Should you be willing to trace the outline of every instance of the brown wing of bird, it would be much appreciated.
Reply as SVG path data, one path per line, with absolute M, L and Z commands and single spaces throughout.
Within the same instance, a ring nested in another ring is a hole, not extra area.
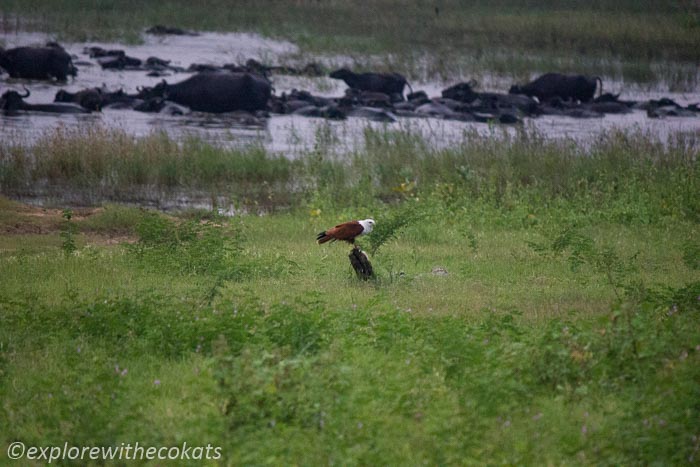
M 364 229 L 358 221 L 352 221 L 343 223 L 336 226 L 323 232 L 320 232 L 317 236 L 317 243 L 322 244 L 331 241 L 341 240 L 342 241 L 346 241 L 350 243 L 354 243 L 355 238 L 362 233 Z

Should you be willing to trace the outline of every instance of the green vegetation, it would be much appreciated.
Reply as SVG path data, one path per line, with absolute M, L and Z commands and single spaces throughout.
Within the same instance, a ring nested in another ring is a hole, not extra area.
M 700 187 L 697 174 L 698 144 L 691 135 L 676 135 L 663 142 L 647 134 L 612 132 L 600 136 L 588 149 L 568 140 L 547 140 L 535 131 L 525 129 L 482 136 L 466 132 L 462 140 L 447 148 L 435 148 L 409 127 L 397 130 L 366 128 L 357 149 L 342 157 L 334 154 L 333 137 L 319 131 L 313 149 L 299 151 L 293 161 L 258 146 L 228 150 L 192 137 L 180 144 L 161 134 L 140 138 L 100 128 L 49 131 L 32 146 L 10 141 L 0 142 L 0 184 L 3 193 L 15 196 L 41 196 L 60 199 L 68 191 L 74 199 L 90 200 L 145 201 L 154 204 L 170 196 L 197 195 L 211 200 L 226 199 L 237 208 L 270 210 L 303 206 L 327 212 L 342 212 L 350 206 L 376 209 L 386 203 L 412 199 L 439 202 L 441 211 L 450 216 L 478 212 L 485 223 L 504 222 L 499 211 L 506 211 L 521 224 L 535 224 L 562 217 L 572 222 L 610 221 L 624 223 L 657 223 L 666 218 L 694 221 L 700 220 Z
M 269 36 L 290 39 L 300 45 L 303 54 L 341 54 L 351 58 L 357 67 L 388 68 L 407 73 L 412 80 L 466 76 L 479 77 L 486 72 L 524 79 L 529 72 L 555 71 L 582 72 L 635 82 L 650 83 L 664 81 L 679 89 L 693 89 L 698 85 L 697 62 L 700 57 L 700 9 L 694 1 L 575 0 L 563 1 L 535 0 L 466 1 L 448 0 L 432 3 L 392 0 L 364 1 L 270 1 L 263 6 L 254 1 L 194 3 L 178 0 L 164 2 L 59 0 L 6 0 L 0 8 L 0 25 L 6 30 L 29 29 L 54 32 L 62 39 L 85 41 L 101 39 L 138 41 L 140 32 L 155 24 L 165 24 L 200 30 L 261 32 Z
M 5 193 L 64 186 L 96 193 L 128 192 L 149 184 L 159 193 L 178 186 L 228 197 L 240 208 L 275 203 L 277 212 L 228 218 L 195 209 L 172 216 L 122 205 L 71 211 L 43 210 L 0 199 L 0 320 L 0 446 L 20 439 L 28 445 L 112 446 L 137 441 L 143 445 L 212 445 L 222 447 L 223 464 L 554 464 L 696 464 L 700 442 L 700 276 L 698 151 L 696 142 L 678 137 L 662 143 L 644 135 L 611 133 L 586 148 L 528 133 L 490 138 L 469 135 L 457 146 L 435 150 L 410 131 L 366 130 L 364 146 L 340 161 L 323 143 L 291 162 L 257 148 L 226 150 L 192 140 L 179 145 L 160 135 L 137 139 L 109 131 L 91 145 L 80 144 L 84 132 L 47 134 L 34 149 L 6 142 L 0 144 L 0 185 Z M 377 231 L 359 241 L 371 254 L 378 278 L 365 283 L 356 279 L 347 261 L 347 245 L 315 245 L 315 233 L 345 219 L 369 217 L 377 219 Z M 252 179 L 268 191 L 254 191 Z

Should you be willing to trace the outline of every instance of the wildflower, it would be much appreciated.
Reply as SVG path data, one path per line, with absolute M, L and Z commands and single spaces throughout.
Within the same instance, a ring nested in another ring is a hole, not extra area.
M 667 316 L 671 316 L 677 313 L 678 311 L 678 307 L 675 303 L 669 310 L 667 313 Z
M 159 379 L 157 379 L 154 381 L 154 385 L 156 386 L 160 386 L 161 382 Z

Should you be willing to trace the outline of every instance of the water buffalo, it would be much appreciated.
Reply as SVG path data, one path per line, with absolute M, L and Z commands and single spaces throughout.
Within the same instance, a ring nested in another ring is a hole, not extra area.
M 75 103 L 91 111 L 99 111 L 106 107 L 117 108 L 131 108 L 144 102 L 138 95 L 131 95 L 127 94 L 121 89 L 114 91 L 109 91 L 105 89 L 96 87 L 94 88 L 88 88 L 74 93 L 63 90 L 59 90 L 55 95 L 54 102 Z
M 200 34 L 194 31 L 186 30 L 181 28 L 162 25 L 155 25 L 145 31 L 147 34 L 160 35 L 180 35 L 197 36 Z
M 694 117 L 696 112 L 698 111 L 698 105 L 694 104 L 690 105 L 685 108 L 670 98 L 662 98 L 658 100 L 650 100 L 637 106 L 645 110 L 646 110 L 648 117 L 653 118 L 676 117 Z
M 352 106 L 377 107 L 388 108 L 392 107 L 391 97 L 385 93 L 369 91 L 363 91 L 352 88 L 348 88 L 345 93 L 345 96 L 339 100 L 345 106 Z
M 415 110 L 416 114 L 427 117 L 435 117 L 447 119 L 459 119 L 459 112 L 456 112 L 443 103 L 434 100 L 430 102 L 417 107 Z
M 325 97 L 316 96 L 307 91 L 303 90 L 292 89 L 288 95 L 284 93 L 282 95 L 283 99 L 288 100 L 301 100 L 306 101 L 315 106 L 320 107 L 328 106 L 334 104 L 333 99 Z
M 7 115 L 16 115 L 20 111 L 36 111 L 56 113 L 66 113 L 75 114 L 90 113 L 90 111 L 77 105 L 69 104 L 27 104 L 23 99 L 29 97 L 30 93 L 25 87 L 25 94 L 21 95 L 17 91 L 11 90 L 5 92 L 0 98 L 0 109 Z
M 390 111 L 384 109 L 369 107 L 356 107 L 346 113 L 350 117 L 357 117 L 367 119 L 371 121 L 393 123 L 398 121 L 397 115 Z
M 142 65 L 142 60 L 125 54 L 117 54 L 115 55 L 106 55 L 96 58 L 96 60 L 102 69 L 109 69 L 122 70 L 127 69 L 136 70 L 140 70 Z
M 539 106 L 536 100 L 525 95 L 484 92 L 476 94 L 477 98 L 469 104 L 468 109 L 484 112 L 494 112 L 498 113 L 505 112 L 528 115 L 533 115 L 537 114 Z
M 68 75 L 77 76 L 77 70 L 72 62 L 71 56 L 59 45 L 53 42 L 44 47 L 21 47 L 4 50 L 0 47 L 0 67 L 7 71 L 12 78 L 19 78 L 45 80 L 55 78 L 59 81 L 65 81 Z
M 469 103 L 477 99 L 478 95 L 472 88 L 477 84 L 473 81 L 467 82 L 461 82 L 443 90 L 441 94 L 443 98 L 447 98 L 463 102 Z
M 606 114 L 624 114 L 631 113 L 632 109 L 629 106 L 622 102 L 593 102 L 589 104 L 585 104 L 585 108 L 592 111 L 601 113 Z
M 103 106 L 103 98 L 101 90 L 97 88 L 89 88 L 91 89 L 86 89 L 73 93 L 63 90 L 58 90 L 55 96 L 54 102 L 75 103 L 86 109 L 93 111 L 100 111 Z
M 174 116 L 177 115 L 187 115 L 192 111 L 188 108 L 161 98 L 152 98 L 147 100 L 146 100 L 133 107 L 133 110 L 148 113 L 157 113 Z
M 91 46 L 83 48 L 83 53 L 88 54 L 90 58 L 100 58 L 110 56 L 122 56 L 126 55 L 125 51 L 121 49 L 112 49 L 108 50 L 98 46 Z
M 239 110 L 253 111 L 266 109 L 268 100 L 271 95 L 271 85 L 266 79 L 250 73 L 204 72 L 193 76 L 181 82 L 174 84 L 169 84 L 164 80 L 153 88 L 145 88 L 139 93 L 139 97 L 146 99 L 156 97 L 161 97 L 197 111 L 217 113 L 228 112 Z
M 143 100 L 136 94 L 128 94 L 123 91 L 123 89 L 118 89 L 120 90 L 110 92 L 101 90 L 102 102 L 102 108 L 109 107 L 115 109 L 130 109 L 143 102 Z
M 339 108 L 337 106 L 331 105 L 319 107 L 312 105 L 308 105 L 295 110 L 290 114 L 299 116 L 324 118 L 334 120 L 342 120 L 346 119 L 346 114 Z
M 407 101 L 416 107 L 423 104 L 430 102 L 430 99 L 425 91 L 420 90 L 415 92 L 407 94 Z
M 224 71 L 223 67 L 218 65 L 199 63 L 193 63 L 184 71 L 194 73 L 215 72 Z
M 531 97 L 536 97 L 542 102 L 550 99 L 556 97 L 566 100 L 571 100 L 584 102 L 588 102 L 592 100 L 595 94 L 597 82 L 600 82 L 600 91 L 602 94 L 602 80 L 598 77 L 589 77 L 582 75 L 565 75 L 557 73 L 546 73 L 533 81 L 523 86 L 513 85 L 510 89 L 509 94 L 524 94 Z
M 544 115 L 564 116 L 577 119 L 598 118 L 602 118 L 604 113 L 591 107 L 594 103 L 590 105 L 563 99 L 559 97 L 553 97 L 538 106 L 537 114 Z
M 343 80 L 350 88 L 373 92 L 378 92 L 393 96 L 400 97 L 396 100 L 403 100 L 403 92 L 404 86 L 408 85 L 409 89 L 414 92 L 404 76 L 397 73 L 355 73 L 346 68 L 341 68 L 330 73 L 330 78 Z

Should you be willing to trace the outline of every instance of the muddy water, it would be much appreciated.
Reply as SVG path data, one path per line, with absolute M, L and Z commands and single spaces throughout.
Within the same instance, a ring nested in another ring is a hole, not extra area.
M 101 113 L 85 115 L 64 115 L 36 114 L 13 117 L 0 117 L 0 138 L 30 142 L 48 130 L 59 126 L 100 125 L 119 129 L 138 136 L 162 130 L 177 140 L 190 136 L 196 136 L 223 146 L 241 146 L 259 144 L 291 158 L 322 143 L 339 153 L 357 148 L 366 127 L 400 129 L 420 133 L 435 146 L 448 146 L 461 140 L 466 131 L 494 135 L 516 131 L 511 127 L 494 128 L 484 124 L 432 119 L 401 119 L 398 123 L 380 124 L 357 118 L 339 122 L 293 116 L 274 116 L 258 125 L 244 125 L 229 116 L 209 115 L 168 116 L 125 110 L 106 109 Z M 79 73 L 76 79 L 63 85 L 0 78 L 0 89 L 28 87 L 32 93 L 27 102 L 34 103 L 52 102 L 57 89 L 72 91 L 103 85 L 114 90 L 121 88 L 128 92 L 135 92 L 138 86 L 152 86 L 164 78 L 146 77 L 146 72 L 102 70 L 98 64 L 82 52 L 85 46 L 98 46 L 108 49 L 118 48 L 126 50 L 127 54 L 144 60 L 152 55 L 171 61 L 172 65 L 186 68 L 193 63 L 243 63 L 250 58 L 273 64 L 282 63 L 299 52 L 297 46 L 289 42 L 266 39 L 253 34 L 232 33 L 228 34 L 204 33 L 199 36 L 162 36 L 145 35 L 143 44 L 134 46 L 110 43 L 63 43 L 67 50 L 76 57 Z M 526 120 L 526 124 L 547 137 L 558 138 L 571 138 L 584 143 L 594 141 L 602 132 L 612 129 L 634 129 L 664 138 L 677 132 L 700 134 L 700 118 L 669 118 L 661 120 L 649 119 L 643 111 L 625 115 L 608 115 L 600 119 L 574 119 L 566 117 L 548 116 Z M 326 78 L 273 76 L 273 84 L 278 94 L 295 88 L 326 96 L 342 96 L 345 87 L 344 83 Z M 623 98 L 640 100 L 667 96 L 684 105 L 700 101 L 700 90 L 685 95 L 658 91 L 628 91 L 621 83 L 606 83 L 606 91 L 621 92 Z M 44 43 L 52 38 L 43 34 L 20 33 L 0 36 L 6 47 Z M 423 89 L 431 96 L 439 96 L 442 89 L 460 79 L 456 79 L 451 83 L 413 83 L 414 90 Z M 504 91 L 502 82 L 482 83 L 481 91 Z M 171 83 L 187 78 L 189 73 L 176 73 L 166 79 Z M 322 57 L 318 61 L 338 61 Z

